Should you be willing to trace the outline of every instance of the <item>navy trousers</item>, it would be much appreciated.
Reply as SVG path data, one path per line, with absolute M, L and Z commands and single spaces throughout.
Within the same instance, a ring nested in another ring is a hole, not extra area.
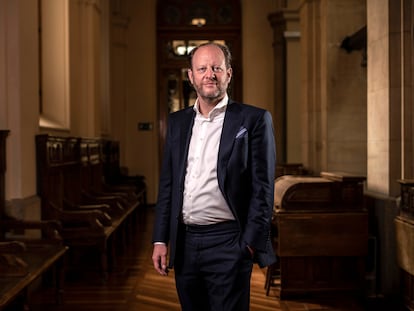
M 200 226 L 181 226 L 174 271 L 177 291 L 183 311 L 248 311 L 250 302 L 250 282 L 253 263 L 251 256 L 244 244 L 240 239 L 240 231 L 236 222 L 225 222 L 214 225 Z

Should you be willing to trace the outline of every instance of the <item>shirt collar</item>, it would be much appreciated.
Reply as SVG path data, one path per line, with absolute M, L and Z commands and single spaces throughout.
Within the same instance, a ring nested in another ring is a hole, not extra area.
M 225 111 L 227 107 L 228 101 L 228 96 L 226 93 L 225 95 L 221 101 L 219 101 L 217 105 L 209 112 L 208 119 L 212 119 Z M 194 111 L 198 114 L 196 115 L 201 115 L 201 113 L 199 109 L 199 103 L 198 99 L 197 99 L 193 107 Z

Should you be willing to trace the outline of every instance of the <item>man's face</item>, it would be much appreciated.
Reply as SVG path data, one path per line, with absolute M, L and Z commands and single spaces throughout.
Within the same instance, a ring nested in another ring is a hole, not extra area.
M 207 101 L 213 101 L 220 100 L 226 93 L 228 85 L 231 80 L 232 72 L 232 68 L 226 68 L 224 55 L 220 48 L 212 45 L 208 45 L 199 48 L 193 56 L 192 63 L 192 67 L 188 72 L 188 76 L 196 91 L 198 96 Z

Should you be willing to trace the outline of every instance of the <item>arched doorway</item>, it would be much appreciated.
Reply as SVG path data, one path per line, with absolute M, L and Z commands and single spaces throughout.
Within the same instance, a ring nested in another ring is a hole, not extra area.
M 233 81 L 237 82 L 232 84 L 229 91 L 229 96 L 237 100 L 242 100 L 241 39 L 241 7 L 240 0 L 216 0 L 207 2 L 203 1 L 181 0 L 157 0 L 157 60 L 158 114 L 160 142 L 160 159 L 162 154 L 165 139 L 168 114 L 194 104 L 195 94 L 187 79 L 188 59 L 188 54 L 192 47 L 206 41 L 217 41 L 225 44 L 230 48 L 233 58 Z

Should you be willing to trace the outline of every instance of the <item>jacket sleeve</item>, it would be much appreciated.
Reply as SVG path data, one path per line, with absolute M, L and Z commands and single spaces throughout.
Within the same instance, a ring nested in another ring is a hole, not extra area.
M 165 143 L 164 147 L 160 178 L 159 183 L 158 196 L 155 208 L 155 217 L 154 221 L 152 242 L 163 242 L 167 244 L 169 241 L 171 205 L 172 179 L 172 175 L 171 132 L 173 128 L 171 118 L 169 118 Z
M 276 153 L 272 119 L 270 113 L 266 111 L 257 120 L 251 132 L 250 142 L 251 164 L 250 162 L 252 187 L 251 198 L 249 204 L 246 227 L 245 226 L 244 237 L 245 242 L 257 250 L 265 252 L 268 247 L 269 234 L 273 210 L 274 198 L 274 185 L 275 171 Z

